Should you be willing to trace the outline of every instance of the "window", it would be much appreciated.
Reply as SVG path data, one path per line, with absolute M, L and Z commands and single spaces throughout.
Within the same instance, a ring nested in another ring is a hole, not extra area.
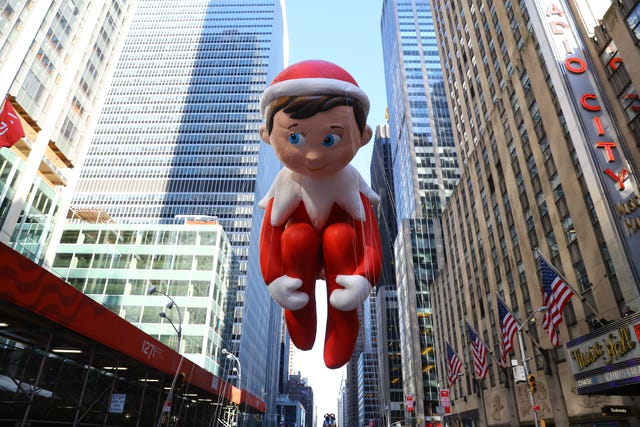
M 193 256 L 191 255 L 176 255 L 174 261 L 174 269 L 179 270 L 190 270 L 192 269 L 193 261 Z
M 576 236 L 575 229 L 573 225 L 572 219 L 571 217 L 567 215 L 561 219 L 562 224 L 567 240 L 568 244 L 576 240 Z
M 70 254 L 58 253 L 55 258 L 53 263 L 53 267 L 54 267 L 61 268 L 59 267 L 67 268 L 71 265 L 72 255 L 73 254 Z
M 636 44 L 640 44 L 640 4 L 636 4 L 635 8 L 634 8 L 626 19 L 626 22 L 630 29 L 632 34 L 636 40 Z
M 78 239 L 79 234 L 79 230 L 69 230 L 64 232 L 61 238 L 60 243 L 76 243 Z

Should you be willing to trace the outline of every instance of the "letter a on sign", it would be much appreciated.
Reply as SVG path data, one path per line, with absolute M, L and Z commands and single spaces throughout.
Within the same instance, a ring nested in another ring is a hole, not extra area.
M 564 16 L 564 14 L 563 10 L 559 8 L 556 4 L 552 3 L 548 6 L 546 13 L 547 16 L 555 15 L 560 16 Z

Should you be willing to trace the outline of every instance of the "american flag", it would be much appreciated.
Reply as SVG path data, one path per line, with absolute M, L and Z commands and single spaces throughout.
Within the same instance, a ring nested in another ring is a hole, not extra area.
M 474 372 L 477 378 L 485 378 L 488 371 L 488 361 L 487 356 L 488 352 L 486 347 L 468 321 L 466 321 L 467 325 L 469 339 L 471 343 L 474 368 Z
M 462 368 L 462 362 L 454 351 L 449 343 L 447 341 L 446 346 L 447 350 L 448 366 L 448 380 L 451 387 L 459 377 L 462 376 L 461 370 Z
M 573 291 L 563 280 L 560 276 L 541 255 L 539 261 L 541 273 L 543 303 L 547 310 L 544 315 L 542 326 L 549 335 L 551 343 L 555 346 L 560 346 L 557 330 L 558 326 L 562 323 L 562 313 L 566 305 L 573 295 Z
M 501 360 L 507 361 L 507 356 L 513 351 L 512 341 L 518 326 L 516 320 L 500 297 L 497 295 L 499 316 L 501 327 L 502 345 Z
M 499 346 L 500 358 L 498 361 L 499 366 L 503 369 L 507 368 L 508 367 L 507 358 L 507 354 L 503 351 L 503 347 L 502 343 L 499 343 Z

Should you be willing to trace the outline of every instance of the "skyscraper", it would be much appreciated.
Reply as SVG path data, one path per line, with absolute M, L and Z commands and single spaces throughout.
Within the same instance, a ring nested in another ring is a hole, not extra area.
M 638 359 L 620 360 L 605 368 L 601 362 L 575 367 L 581 351 L 624 332 L 639 316 L 627 318 L 631 309 L 638 310 L 637 246 L 640 236 L 625 229 L 638 215 L 624 207 L 638 195 L 637 166 L 637 140 L 632 133 L 637 121 L 628 94 L 637 93 L 624 71 L 616 71 L 626 59 L 614 60 L 618 51 L 599 36 L 600 51 L 593 55 L 591 29 L 585 23 L 599 21 L 579 14 L 596 10 L 582 1 L 526 1 L 514 2 L 433 2 L 436 31 L 441 42 L 442 62 L 462 177 L 442 218 L 447 263 L 433 284 L 436 324 L 440 342 L 449 341 L 468 367 L 450 391 L 456 414 L 444 419 L 469 424 L 517 426 L 533 422 L 536 416 L 559 425 L 607 423 L 602 407 L 638 405 L 624 395 L 637 395 L 637 378 L 627 378 L 615 365 L 637 369 Z M 535 392 L 513 380 L 512 369 L 501 370 L 495 358 L 485 379 L 474 378 L 471 347 L 465 332 L 465 317 L 476 328 L 481 340 L 499 356 L 500 327 L 496 295 L 501 295 L 523 332 L 523 353 L 515 342 L 509 358 L 527 366 L 535 379 Z M 549 335 L 532 320 L 544 321 L 538 311 L 545 306 L 542 290 L 543 273 L 538 264 L 542 253 L 575 293 L 563 311 L 557 333 L 561 346 L 554 346 Z M 637 35 L 634 50 L 626 50 L 630 65 L 637 63 Z M 625 18 L 635 9 L 630 2 L 615 4 L 612 8 L 628 7 Z M 601 89 L 610 85 L 616 88 L 610 98 Z M 607 369 L 607 377 L 598 377 L 596 369 Z M 635 17 L 626 23 L 628 30 L 638 23 Z M 632 32 L 626 30 L 619 33 L 625 42 Z M 619 419 L 620 424 L 638 422 Z M 615 181 L 606 170 L 620 177 Z
M 56 1 L 43 3 L 23 0 L 3 1 L 0 7 L 0 96 L 3 100 L 6 94 L 21 117 L 26 135 L 11 148 L 0 149 L 0 241 L 38 262 L 43 262 L 50 241 L 54 241 L 55 225 L 64 222 L 74 185 L 95 121 L 95 110 L 101 104 L 112 68 L 113 58 L 117 54 L 130 17 L 134 1 L 122 0 L 71 2 Z
M 415 413 L 405 413 L 406 418 L 424 418 L 436 414 L 438 380 L 436 374 L 431 311 L 432 307 L 429 287 L 443 261 L 440 224 L 441 213 L 458 179 L 457 163 L 436 36 L 429 2 L 421 0 L 384 1 L 382 17 L 382 37 L 387 93 L 395 202 L 398 232 L 394 245 L 396 269 L 400 340 L 402 355 L 404 398 L 413 398 Z
M 398 309 L 393 250 L 393 245 L 397 231 L 395 209 L 395 204 L 391 150 L 388 125 L 377 126 L 375 137 L 371 165 L 371 186 L 380 197 L 380 204 L 376 211 L 378 223 L 380 228 L 383 257 L 386 261 L 383 265 L 382 275 L 376 287 L 376 307 L 378 358 L 382 417 L 387 420 L 387 425 L 404 420 L 402 377 L 402 370 L 398 316 Z
M 364 302 L 362 307 L 363 315 L 362 331 L 364 336 L 364 346 L 363 350 L 360 354 L 357 363 L 357 384 L 358 406 L 358 425 L 385 425 L 384 416 L 384 408 L 381 404 L 381 386 L 378 359 L 378 341 L 376 303 L 376 295 L 373 291 L 369 298 Z
M 261 150 L 258 128 L 261 121 L 258 106 L 260 96 L 267 84 L 285 62 L 285 28 L 281 3 L 273 1 L 228 0 L 220 1 L 179 1 L 141 0 L 138 5 L 109 89 L 73 200 L 74 210 L 101 209 L 117 222 L 171 224 L 177 216 L 204 215 L 217 217 L 230 241 L 239 264 L 240 274 L 227 318 L 232 319 L 225 348 L 238 355 L 242 369 L 242 386 L 267 402 L 268 409 L 275 407 L 280 311 L 275 309 L 257 269 L 249 266 L 250 241 L 258 242 L 253 233 L 259 231 L 260 213 L 254 215 L 256 201 L 268 188 L 280 165 L 270 150 Z M 165 292 L 171 293 L 171 283 Z

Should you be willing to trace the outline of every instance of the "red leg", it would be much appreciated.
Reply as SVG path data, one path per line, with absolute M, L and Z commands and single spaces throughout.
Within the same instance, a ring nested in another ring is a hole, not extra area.
M 358 261 L 362 254 L 362 248 L 358 248 L 356 244 L 355 232 L 352 226 L 346 223 L 337 223 L 328 227 L 323 234 L 323 253 L 325 266 L 328 300 L 334 290 L 343 288 L 335 280 L 337 275 L 352 275 L 358 266 Z M 345 311 L 337 310 L 328 303 L 326 332 L 324 350 L 324 358 L 326 366 L 333 369 L 341 367 L 348 362 L 352 354 L 358 334 L 359 324 L 357 310 Z
M 281 246 L 284 265 L 284 274 L 291 277 L 301 279 L 303 283 L 299 291 L 306 293 L 310 297 L 307 305 L 301 309 L 293 311 L 285 310 L 285 318 L 288 331 L 295 346 L 302 350 L 308 350 L 312 348 L 315 341 L 317 321 L 315 295 L 315 285 L 318 268 L 318 234 L 311 225 L 304 223 L 297 223 L 286 228 L 281 237 Z

